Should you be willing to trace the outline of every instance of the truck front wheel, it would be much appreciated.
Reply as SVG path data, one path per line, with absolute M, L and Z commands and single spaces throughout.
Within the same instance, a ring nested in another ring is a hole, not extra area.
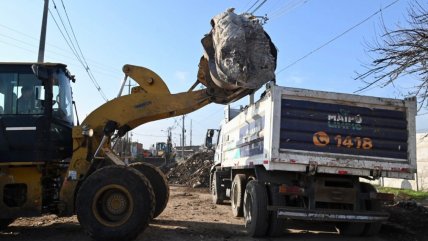
M 132 168 L 120 166 L 107 166 L 96 171 L 84 180 L 78 192 L 76 203 L 76 211 L 79 222 L 87 233 L 93 238 L 97 240 L 131 240 L 137 237 L 137 235 L 147 227 L 149 222 L 153 216 L 155 204 L 155 198 L 153 190 L 150 183 L 144 175 Z
M 231 194 L 231 202 L 232 212 L 234 217 L 242 217 L 243 215 L 243 202 L 245 189 L 246 175 L 244 174 L 236 174 L 234 178 L 232 183 Z
M 255 180 L 250 180 L 246 186 L 244 198 L 244 211 L 245 227 L 248 234 L 252 237 L 261 237 L 265 236 L 268 229 L 268 224 L 269 218 L 267 208 L 268 200 L 266 186 L 263 184 Z
M 217 172 L 216 173 L 215 171 L 211 173 L 211 178 L 210 176 L 211 181 L 210 188 L 211 189 L 212 201 L 215 204 L 222 204 L 225 198 L 225 196 L 222 191 L 221 188 L 221 180 L 219 180 L 218 176 L 219 176 Z

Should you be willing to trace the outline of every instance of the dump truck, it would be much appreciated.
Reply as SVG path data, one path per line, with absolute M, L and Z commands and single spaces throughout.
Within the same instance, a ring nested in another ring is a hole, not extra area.
M 415 128 L 416 98 L 393 99 L 284 87 L 270 84 L 259 100 L 245 107 L 236 115 L 227 115 L 221 128 L 210 177 L 210 185 L 213 202 L 219 204 L 230 198 L 233 216 L 237 217 L 244 216 L 247 233 L 254 237 L 282 235 L 289 219 L 328 222 L 332 223 L 341 234 L 354 236 L 365 235 L 375 235 L 379 230 L 383 221 L 388 220 L 388 214 L 382 211 L 383 201 L 392 201 L 393 195 L 377 192 L 376 188 L 364 180 L 373 180 L 383 177 L 413 179 L 416 172 Z
M 119 89 L 117 97 L 106 102 L 94 110 L 81 122 L 75 120 L 71 85 L 75 80 L 65 64 L 36 62 L 22 63 L 0 63 L 0 229 L 4 229 L 17 218 L 54 214 L 60 216 L 77 215 L 79 222 L 88 235 L 97 240 L 131 240 L 138 236 L 166 207 L 169 196 L 169 188 L 164 174 L 155 166 L 141 162 L 128 165 L 113 152 L 114 144 L 129 131 L 145 123 L 190 113 L 211 103 L 226 104 L 237 100 L 255 91 L 273 78 L 276 65 L 276 49 L 268 36 L 257 21 L 249 16 L 239 16 L 230 11 L 221 15 L 225 28 L 244 23 L 239 34 L 240 38 L 233 38 L 234 43 L 215 37 L 217 21 L 212 22 L 213 30 L 201 40 L 205 51 L 199 62 L 198 74 L 195 82 L 186 92 L 172 93 L 160 76 L 148 68 L 132 65 L 124 65 L 123 70 L 125 76 Z M 138 83 L 126 96 L 121 94 L 128 77 Z M 255 52 L 264 56 L 253 62 Z M 247 77 L 249 73 L 258 75 L 257 79 Z M 241 20 L 230 24 L 229 18 Z M 199 84 L 203 87 L 195 90 Z M 223 34 L 229 32 L 222 29 Z

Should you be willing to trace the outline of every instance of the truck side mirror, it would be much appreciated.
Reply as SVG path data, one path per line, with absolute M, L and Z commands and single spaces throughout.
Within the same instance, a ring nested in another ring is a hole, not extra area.
M 207 132 L 205 140 L 205 146 L 209 149 L 211 149 L 213 145 L 212 144 L 212 139 L 214 135 L 214 130 L 212 129 L 208 129 Z

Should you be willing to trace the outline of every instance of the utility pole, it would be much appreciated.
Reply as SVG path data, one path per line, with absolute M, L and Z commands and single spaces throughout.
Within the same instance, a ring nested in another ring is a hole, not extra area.
M 190 121 L 190 146 L 192 146 L 192 118 Z
M 38 61 L 36 62 L 43 63 L 44 61 L 44 56 L 45 48 L 46 36 L 47 20 L 47 16 L 48 10 L 49 0 L 44 0 L 44 7 L 42 23 L 41 30 L 40 41 L 39 46 Z
M 184 160 L 184 154 L 185 138 L 184 140 L 185 136 L 185 115 L 183 115 L 182 118 L 182 156 Z

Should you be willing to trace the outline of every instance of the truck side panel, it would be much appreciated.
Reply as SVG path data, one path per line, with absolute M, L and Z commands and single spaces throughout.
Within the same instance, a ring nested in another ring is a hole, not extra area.
M 270 128 L 272 119 L 268 117 L 270 114 L 269 107 L 269 97 L 244 110 L 236 117 L 229 122 L 227 124 L 222 130 L 220 145 L 217 148 L 216 154 L 220 149 L 222 153 L 221 160 L 222 166 L 227 167 L 235 167 L 239 168 L 246 167 L 263 162 L 263 160 L 267 160 L 267 155 L 270 145 L 271 135 L 267 128 Z
M 283 98 L 281 111 L 280 148 L 298 150 L 368 156 L 394 158 L 407 162 L 407 141 L 408 137 L 406 115 L 405 109 L 399 110 L 392 110 L 325 103 L 311 101 Z

